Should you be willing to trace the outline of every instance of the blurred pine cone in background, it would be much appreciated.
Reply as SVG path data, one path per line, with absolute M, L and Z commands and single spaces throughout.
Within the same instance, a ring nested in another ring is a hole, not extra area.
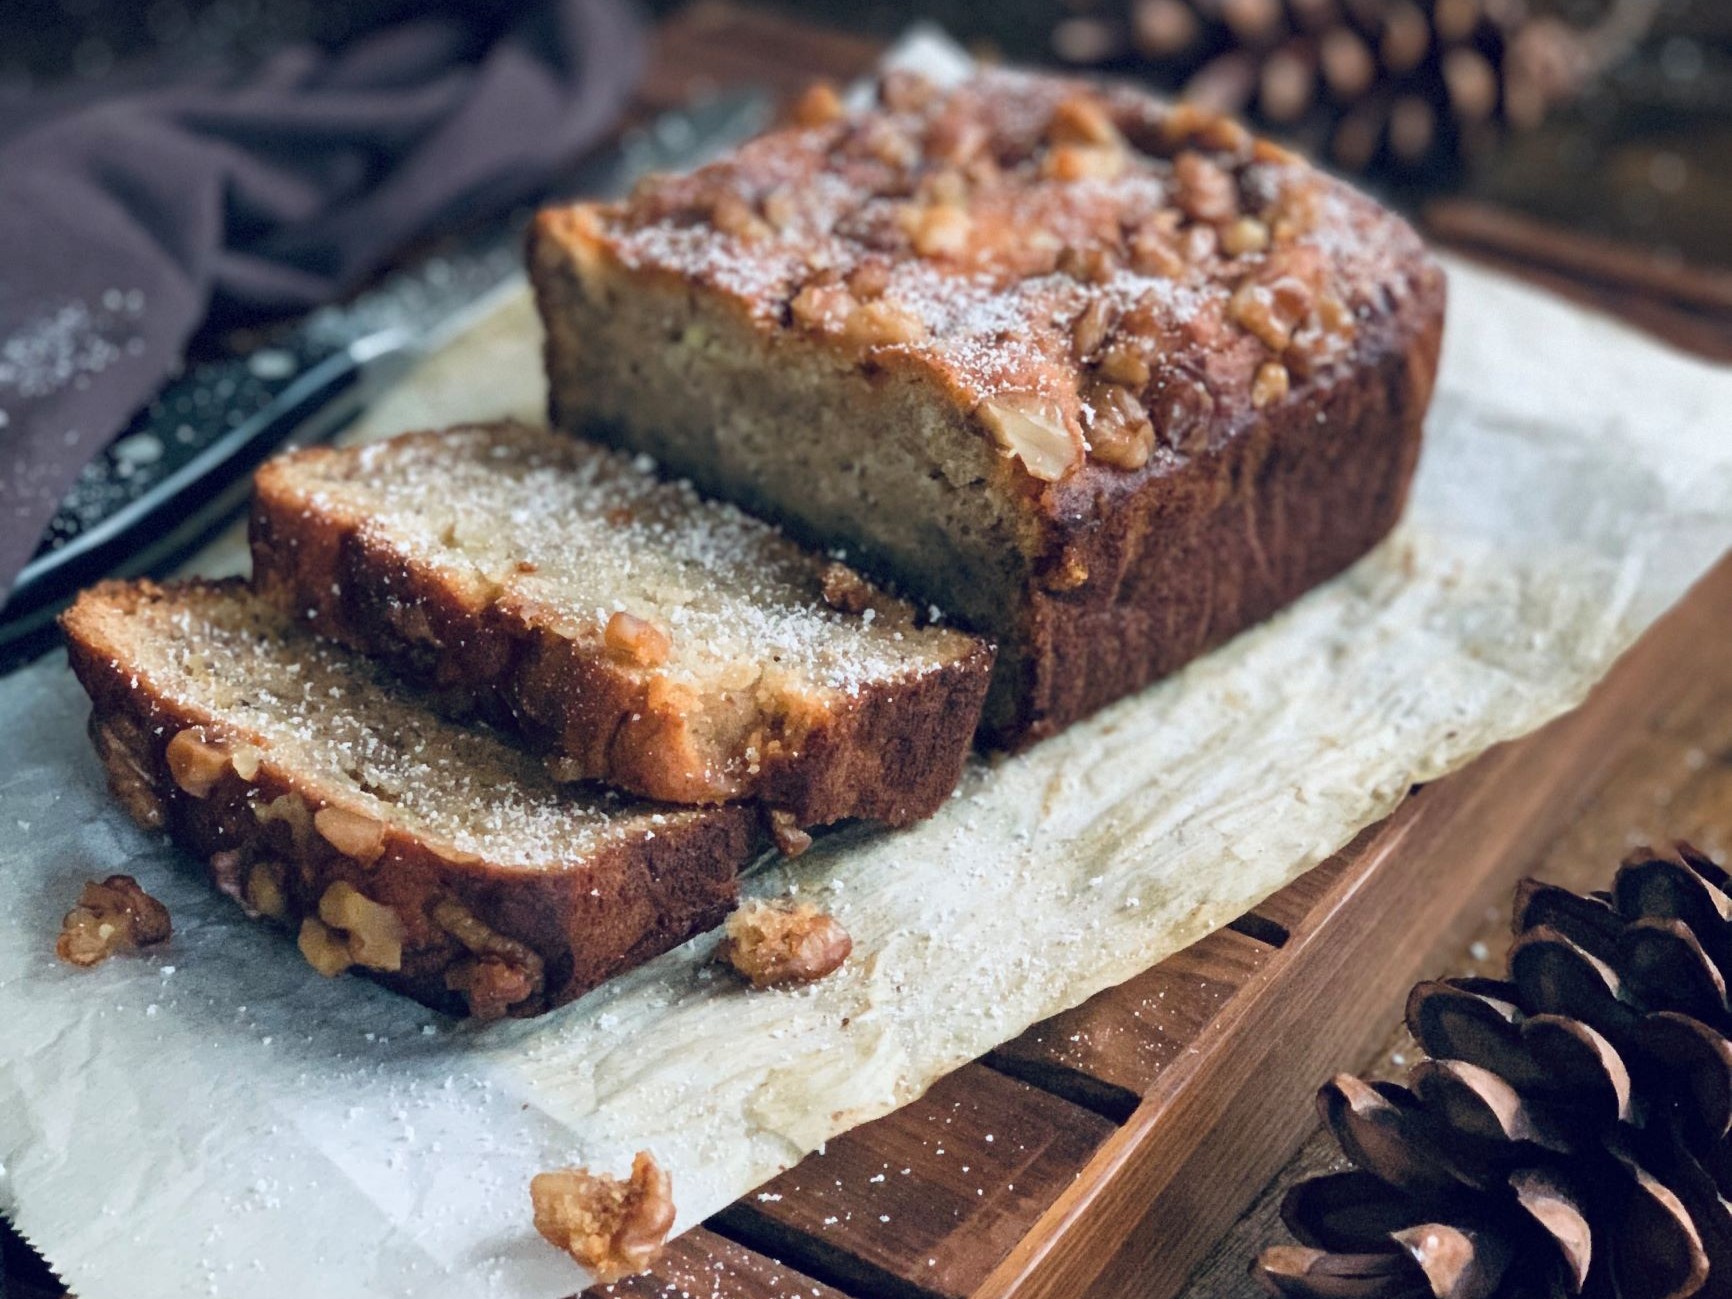
M 1289 136 L 1348 171 L 1374 173 L 1404 182 L 1443 183 L 1456 178 L 1465 162 L 1490 148 L 1508 131 L 1535 128 L 1556 107 L 1574 99 L 1630 51 L 1652 22 L 1660 0 L 1601 0 L 1585 6 L 1561 0 L 1066 0 L 1071 12 L 1052 29 L 1053 53 L 1070 65 L 1133 73 Z

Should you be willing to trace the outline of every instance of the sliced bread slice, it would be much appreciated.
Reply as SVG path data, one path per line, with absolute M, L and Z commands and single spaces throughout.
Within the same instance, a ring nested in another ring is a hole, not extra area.
M 253 525 L 255 584 L 317 631 L 379 656 L 410 677 L 517 727 L 563 779 L 594 779 L 650 797 L 692 805 L 753 798 L 776 810 L 783 826 L 807 826 L 858 816 L 901 825 L 935 812 L 958 780 L 982 706 L 993 655 L 984 641 L 924 619 L 838 562 L 804 550 L 764 523 L 657 476 L 652 463 L 540 430 L 506 424 L 409 435 L 360 449 L 300 451 L 268 463 L 257 476 Z
M 738 872 L 760 847 L 756 814 L 747 808 L 661 808 L 602 792 L 561 788 L 532 760 L 490 733 L 440 718 L 363 659 L 318 640 L 237 582 L 169 586 L 106 582 L 82 595 L 62 619 L 74 671 L 93 701 L 90 729 L 115 793 L 141 825 L 165 828 L 208 865 L 213 882 L 249 910 L 293 929 L 308 960 L 326 975 L 353 967 L 436 1008 L 484 1017 L 539 1014 L 721 922 L 734 902 Z

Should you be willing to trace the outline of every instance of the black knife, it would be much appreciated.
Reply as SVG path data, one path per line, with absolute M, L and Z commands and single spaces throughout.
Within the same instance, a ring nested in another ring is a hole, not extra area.
M 209 537 L 244 503 L 254 468 L 279 449 L 329 440 L 412 367 L 479 317 L 516 284 L 527 211 L 522 209 L 419 264 L 393 274 L 353 301 L 314 312 L 272 342 L 249 353 L 199 364 L 168 384 L 86 470 L 62 504 L 0 613 L 0 670 L 7 670 L 53 644 L 50 622 L 80 589 L 104 577 L 162 572 Z M 764 91 L 726 92 L 660 116 L 589 158 L 556 187 L 559 195 L 613 197 L 649 172 L 685 169 L 699 164 L 763 129 L 772 103 Z

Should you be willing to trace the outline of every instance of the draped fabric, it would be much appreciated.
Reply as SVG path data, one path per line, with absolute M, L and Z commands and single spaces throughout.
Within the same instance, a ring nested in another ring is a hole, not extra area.
M 128 89 L 0 123 L 0 593 L 8 590 L 79 471 L 178 368 L 188 340 L 206 321 L 234 324 L 312 307 L 343 294 L 416 234 L 527 197 L 616 123 L 642 66 L 643 36 L 626 0 L 538 0 L 532 4 L 473 4 L 379 29 L 332 53 L 309 45 L 289 49 L 243 74 Z

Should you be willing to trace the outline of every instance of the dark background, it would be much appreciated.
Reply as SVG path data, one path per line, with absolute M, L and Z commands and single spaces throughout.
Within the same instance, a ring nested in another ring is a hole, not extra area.
M 1667 0 L 1651 35 L 1594 92 L 1535 132 L 1518 137 L 1443 184 L 1381 183 L 1385 196 L 1413 211 L 1441 193 L 1473 196 L 1705 266 L 1732 266 L 1732 0 Z M 149 68 L 203 64 L 234 66 L 298 39 L 336 43 L 363 30 L 442 6 L 406 0 L 9 0 L 0 7 L 0 125 L 64 98 L 135 81 Z M 1015 60 L 1052 62 L 1051 32 L 1062 18 L 1108 9 L 1122 0 L 830 0 L 822 5 L 759 1 L 797 17 L 888 36 L 917 16 L 935 19 L 977 50 Z M 1597 0 L 1552 0 L 1553 5 L 1591 19 Z M 653 0 L 645 9 L 653 18 L 681 7 L 676 0 Z M 502 0 L 443 0 L 449 5 L 513 7 Z

